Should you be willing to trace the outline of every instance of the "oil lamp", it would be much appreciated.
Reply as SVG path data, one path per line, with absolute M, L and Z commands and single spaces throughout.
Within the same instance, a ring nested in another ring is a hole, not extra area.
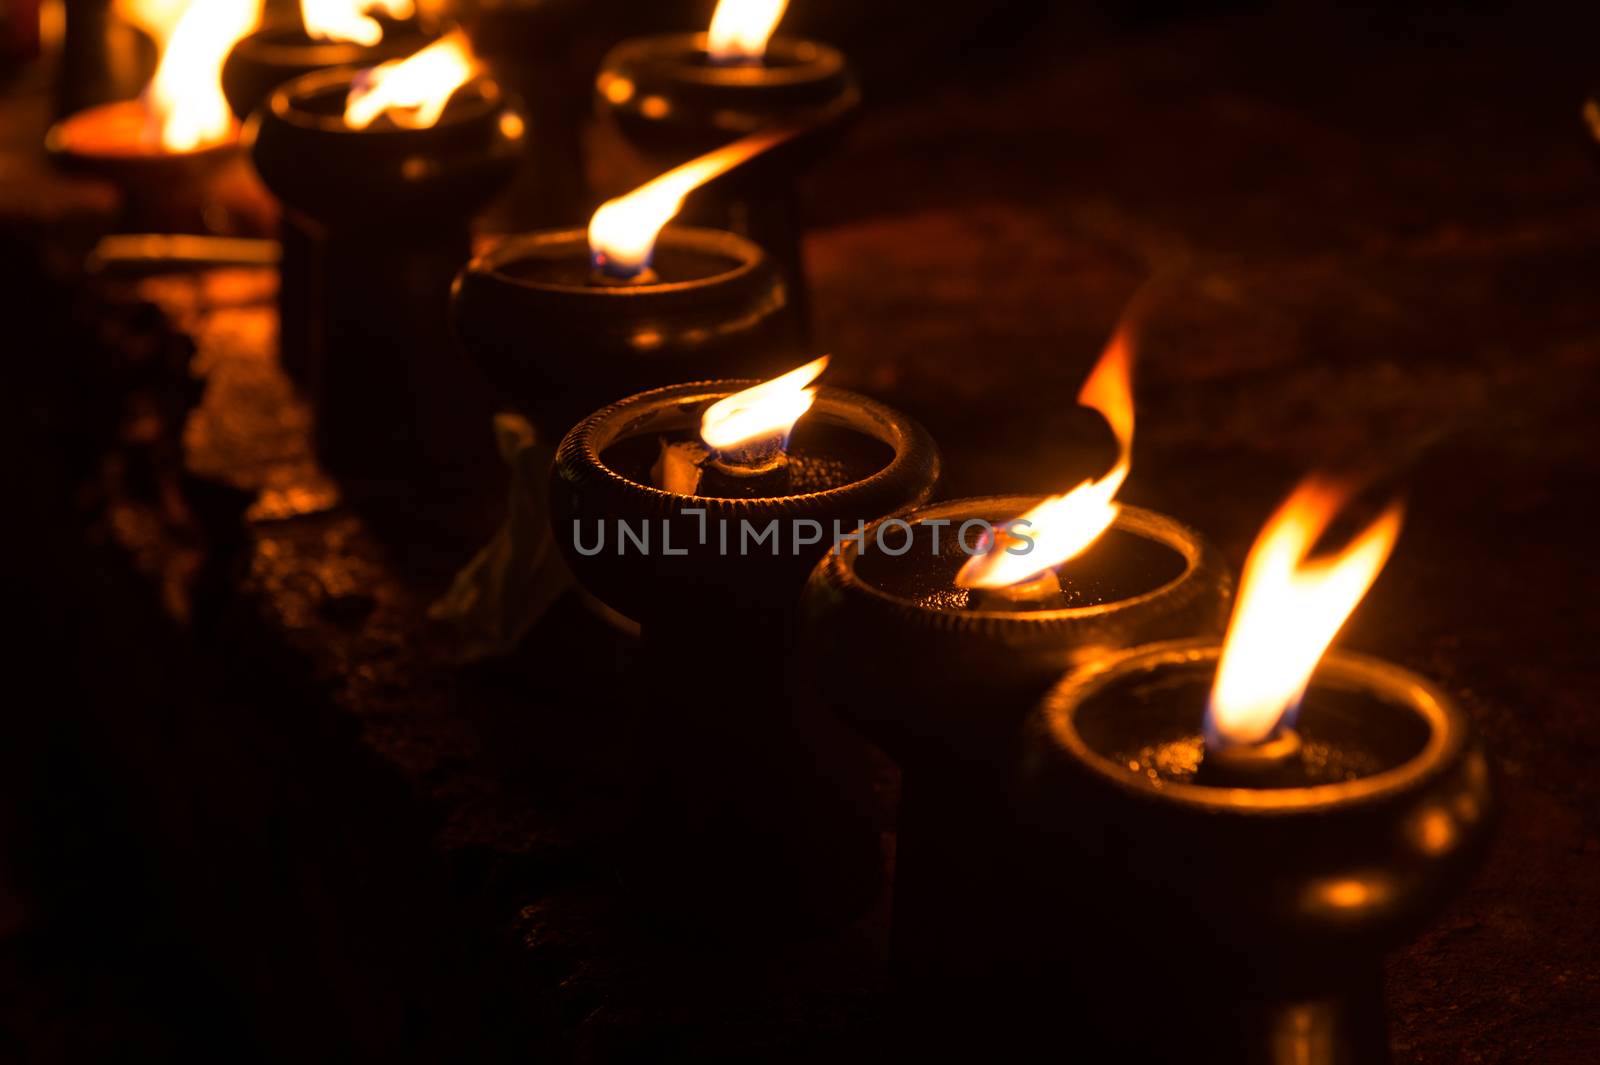
M 762 248 L 730 232 L 667 225 L 691 190 L 788 138 L 790 130 L 754 134 L 672 170 L 627 195 L 603 204 L 587 229 L 552 230 L 511 237 L 467 265 L 454 284 L 454 320 L 465 349 L 494 386 L 553 440 L 580 418 L 615 396 L 685 380 L 741 373 L 769 373 L 793 362 L 793 352 L 781 343 L 780 317 L 788 298 L 788 289 Z
M 1379 984 L 1382 955 L 1417 930 L 1467 874 L 1487 837 L 1491 774 L 1458 706 L 1426 680 L 1384 662 L 1327 648 L 1382 566 L 1398 532 L 1400 509 L 1392 507 L 1333 556 L 1310 556 L 1347 494 L 1332 482 L 1314 477 L 1294 493 L 1266 526 L 1247 560 L 1238 601 L 1223 645 L 1194 640 L 1152 645 L 1071 675 L 1049 694 L 1029 738 L 1024 790 L 1031 809 L 1059 835 L 1051 849 L 1062 867 L 1042 885 L 1064 918 L 1056 963 L 1093 974 L 1094 1012 L 1118 1026 L 1133 1012 L 1168 1018 L 1161 1031 L 1146 1033 L 1153 1054 L 1195 1061 L 1372 1063 L 1389 1059 Z
M 644 664 L 639 696 L 649 700 L 647 748 L 657 753 L 659 795 L 642 828 L 642 894 L 658 905 L 684 914 L 711 915 L 731 930 L 756 921 L 780 929 L 808 930 L 845 921 L 868 907 L 881 888 L 881 856 L 867 752 L 827 716 L 791 705 L 782 680 L 792 648 L 793 607 L 810 568 L 835 537 L 857 534 L 875 515 L 924 502 L 938 482 L 941 461 L 927 432 L 906 416 L 861 395 L 809 384 L 826 362 L 821 360 L 772 382 L 724 381 L 675 385 L 635 395 L 594 413 L 571 430 L 559 446 L 549 493 L 555 539 L 579 583 L 608 607 L 639 622 Z
M 415 0 L 299 0 L 298 18 L 266 17 L 264 24 L 236 42 L 222 69 L 222 87 L 233 113 L 242 121 L 265 102 L 274 88 L 307 73 L 342 66 L 370 67 L 412 54 L 428 42 L 417 20 Z
M 162 52 L 154 77 L 140 98 L 97 105 L 69 115 L 51 127 L 46 136 L 47 151 L 61 167 L 106 178 L 123 194 L 123 226 L 134 231 L 203 232 L 228 229 L 232 223 L 216 191 L 219 180 L 231 167 L 238 168 L 237 129 L 219 84 L 222 64 L 235 42 L 256 27 L 260 0 L 215 0 L 161 4 L 151 0 L 132 0 L 119 8 L 157 39 Z
M 235 44 L 222 70 L 222 85 L 233 113 L 243 120 L 264 104 L 274 88 L 314 71 L 347 66 L 370 67 L 414 53 L 427 43 L 412 0 L 300 0 L 298 18 L 273 18 Z M 293 215 L 280 220 L 279 354 L 284 370 L 295 380 L 305 385 L 311 358 L 309 308 L 315 296 L 306 288 L 314 272 L 315 236 Z
M 775 256 L 791 289 L 791 313 L 797 327 L 804 328 L 806 300 L 795 175 L 823 149 L 861 99 L 858 85 L 843 55 L 828 44 L 773 35 L 787 0 L 720 0 L 708 33 L 669 34 L 632 39 L 619 44 L 604 58 L 595 84 L 600 112 L 611 117 L 629 144 L 657 165 L 671 165 L 737 137 L 776 126 L 803 127 L 808 133 L 740 175 L 703 203 L 700 221 L 745 235 Z
M 1128 340 L 1120 333 L 1107 348 L 1078 398 L 1107 418 L 1119 441 L 1120 456 L 1110 473 L 1037 505 L 1029 498 L 989 497 L 942 503 L 878 521 L 863 538 L 829 554 L 812 573 L 802 604 L 803 658 L 811 668 L 812 693 L 896 760 L 902 771 L 891 944 L 892 974 L 902 987 L 937 988 L 969 998 L 976 977 L 989 973 L 1018 939 L 1011 924 L 1023 920 L 1012 886 L 1022 846 L 1009 795 L 1026 711 L 1065 670 L 1137 643 L 1219 630 L 1232 584 L 1217 554 L 1197 533 L 1169 517 L 1112 501 L 1130 468 L 1133 417 Z
M 463 34 L 449 34 L 406 59 L 363 72 L 344 68 L 307 74 L 277 89 L 248 127 L 256 168 L 296 225 L 315 236 L 314 257 L 284 263 L 286 290 L 307 296 L 306 304 L 286 306 L 284 328 L 310 337 L 309 388 L 316 414 L 318 452 L 332 471 L 348 479 L 411 480 L 424 471 L 448 469 L 491 448 L 487 407 L 470 367 L 455 351 L 448 324 L 449 288 L 455 272 L 471 255 L 471 219 L 509 180 L 520 155 L 524 124 L 493 81 L 480 75 Z

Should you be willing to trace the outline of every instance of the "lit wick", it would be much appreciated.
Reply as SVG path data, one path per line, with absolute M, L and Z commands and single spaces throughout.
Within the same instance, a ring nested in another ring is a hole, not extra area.
M 765 476 L 786 468 L 788 464 L 787 436 L 775 434 L 747 441 L 741 444 L 719 449 L 715 453 L 711 461 L 712 467 L 724 474 L 740 478 Z
M 602 285 L 652 283 L 659 279 L 650 268 L 657 239 L 664 226 L 678 213 L 689 193 L 734 167 L 797 134 L 801 127 L 789 127 L 753 134 L 679 166 L 627 194 L 603 203 L 591 219 L 588 231 L 592 283 Z
M 603 251 L 591 252 L 592 273 L 590 283 L 605 286 L 624 286 L 656 284 L 660 277 L 648 263 L 640 267 L 634 267 L 624 261 L 608 255 Z
M 1399 531 L 1403 509 L 1394 503 L 1341 550 L 1329 556 L 1312 559 L 1312 551 L 1348 497 L 1349 488 L 1316 476 L 1305 481 L 1266 523 L 1247 559 L 1235 608 L 1226 636 L 1204 721 L 1204 754 L 1196 782 L 1223 787 L 1268 787 L 1288 785 L 1302 779 L 1302 739 L 1293 726 L 1293 717 L 1318 663 L 1387 560 Z
M 795 424 L 813 405 L 818 390 L 810 384 L 826 369 L 830 357 L 825 355 L 790 372 L 728 396 L 709 406 L 702 417 L 699 441 L 664 442 L 655 470 L 656 483 L 663 489 L 685 495 L 748 494 L 752 488 L 764 494 L 778 494 L 788 479 L 788 443 Z
M 1197 784 L 1218 787 L 1263 787 L 1286 786 L 1293 784 L 1301 775 L 1298 771 L 1302 760 L 1303 742 L 1298 732 L 1291 727 L 1281 726 L 1266 739 L 1255 743 L 1233 744 L 1218 744 L 1208 740 L 1194 778 Z
M 1015 611 L 1064 607 L 1068 601 L 1058 571 L 1052 566 L 1033 575 L 1006 585 L 970 587 L 967 608 L 984 611 Z M 1021 550 L 1030 542 L 1017 532 L 1017 527 L 1027 528 L 1020 521 L 995 528 L 992 541 L 987 550 L 992 553 L 1002 553 L 1009 550 Z
M 956 586 L 970 590 L 969 607 L 976 610 L 1012 610 L 1065 605 L 1065 594 L 1055 568 L 1077 556 L 1094 544 L 1116 519 L 1121 507 L 1114 499 L 1130 472 L 1134 414 L 1131 386 L 1131 350 L 1125 331 L 1119 331 L 1111 340 L 1079 392 L 1078 402 L 1097 411 L 1106 419 L 1119 443 L 1119 458 L 1111 470 L 1098 479 L 1085 481 L 1069 492 L 1049 497 L 1021 516 L 997 528 L 984 550 L 970 557 L 955 577 Z

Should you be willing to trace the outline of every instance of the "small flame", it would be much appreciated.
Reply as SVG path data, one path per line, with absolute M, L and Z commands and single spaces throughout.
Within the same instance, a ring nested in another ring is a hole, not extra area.
M 1098 539 L 1116 518 L 1121 506 L 1114 499 L 1131 471 L 1131 449 L 1134 431 L 1134 410 L 1131 385 L 1131 349 L 1125 331 L 1116 333 L 1080 391 L 1077 402 L 1100 412 L 1109 424 L 1119 444 L 1119 457 L 1112 469 L 1099 479 L 1085 481 L 1069 492 L 1048 498 L 1010 524 L 1027 531 L 1033 542 L 1032 550 L 1016 553 L 999 545 L 969 558 L 955 577 L 959 588 L 1003 588 L 1026 581 L 1080 554 Z
M 452 94 L 476 74 L 478 65 L 464 31 L 456 30 L 405 59 L 384 63 L 359 75 L 347 98 L 344 122 L 353 129 L 365 129 L 384 113 L 398 126 L 410 129 L 428 128 L 437 124 Z
M 116 9 L 120 15 L 153 36 L 162 51 L 159 65 L 144 95 L 149 116 L 146 139 L 171 152 L 187 152 L 227 141 L 233 133 L 234 120 L 221 88 L 221 69 L 234 44 L 258 26 L 262 0 L 120 0 Z
M 719 0 L 708 32 L 707 51 L 717 62 L 756 62 L 763 58 L 769 41 L 787 6 L 787 0 Z
M 614 277 L 634 278 L 649 268 L 659 231 L 677 214 L 689 193 L 741 163 L 795 135 L 797 129 L 783 128 L 750 135 L 672 169 L 626 195 L 604 202 L 592 218 L 587 232 L 595 271 Z
M 705 411 L 701 425 L 701 438 L 706 445 L 716 451 L 747 446 L 776 437 L 784 445 L 795 424 L 813 405 L 817 392 L 816 387 L 808 387 L 827 367 L 830 357 L 825 355 L 794 370 L 718 401 Z
M 1348 488 L 1314 476 L 1306 480 L 1266 523 L 1247 559 L 1206 714 L 1207 741 L 1224 745 L 1256 743 L 1270 737 L 1298 704 L 1314 670 L 1347 618 L 1368 590 L 1387 559 L 1400 530 L 1404 508 L 1395 502 L 1335 556 L 1309 560 L 1311 551 L 1349 496 Z
M 301 17 L 307 34 L 314 39 L 356 43 L 370 47 L 382 41 L 383 27 L 369 14 L 377 10 L 393 20 L 409 19 L 415 14 L 415 0 L 300 0 Z

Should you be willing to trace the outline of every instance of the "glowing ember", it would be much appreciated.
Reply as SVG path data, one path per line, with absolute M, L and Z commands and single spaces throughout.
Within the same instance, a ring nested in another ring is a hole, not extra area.
M 825 355 L 804 366 L 725 398 L 710 406 L 703 415 L 700 434 L 706 446 L 718 451 L 747 447 L 767 441 L 776 441 L 779 448 L 784 447 L 795 424 L 813 405 L 818 389 L 809 386 L 827 367 L 830 358 Z
M 1125 333 L 1118 331 L 1079 392 L 1078 402 L 1102 413 L 1112 429 L 1119 444 L 1119 457 L 1112 469 L 1099 479 L 1086 481 L 1067 493 L 1049 497 L 1012 523 L 1033 539 L 1033 549 L 1016 553 L 999 544 L 969 558 L 955 578 L 958 586 L 966 588 L 1003 588 L 1024 582 L 1078 555 L 1095 542 L 1114 521 L 1120 509 L 1114 498 L 1130 472 L 1134 417 L 1131 383 L 1131 350 Z
M 756 62 L 763 58 L 769 41 L 787 6 L 787 0 L 720 0 L 708 32 L 707 51 L 714 60 L 721 62 Z
M 370 47 L 382 40 L 383 30 L 381 24 L 370 16 L 370 12 L 380 12 L 395 20 L 409 19 L 415 12 L 414 0 L 301 0 L 300 6 L 303 23 L 308 35 L 315 39 L 357 43 Z
M 753 134 L 670 170 L 632 192 L 602 204 L 592 218 L 587 232 L 595 271 L 614 277 L 632 279 L 649 268 L 658 234 L 678 211 L 689 193 L 737 165 L 795 135 L 798 129 L 786 128 Z
M 186 152 L 225 142 L 233 135 L 234 121 L 221 87 L 221 68 L 236 41 L 253 31 L 260 21 L 261 0 L 193 0 L 185 4 L 168 0 L 122 0 L 116 11 L 151 35 L 162 49 L 156 73 L 143 97 L 149 116 L 144 139 L 170 152 Z
M 1207 744 L 1233 745 L 1257 743 L 1270 737 L 1298 704 L 1316 666 L 1387 560 L 1402 523 L 1402 507 L 1394 503 L 1342 550 L 1329 557 L 1310 560 L 1310 553 L 1349 495 L 1345 488 L 1314 476 L 1302 484 L 1266 523 L 1247 560 L 1206 714 Z
M 385 63 L 359 75 L 347 99 L 344 121 L 353 129 L 365 129 L 385 113 L 398 126 L 410 129 L 427 128 L 437 124 L 451 96 L 477 73 L 478 65 L 464 32 L 456 30 L 405 59 Z

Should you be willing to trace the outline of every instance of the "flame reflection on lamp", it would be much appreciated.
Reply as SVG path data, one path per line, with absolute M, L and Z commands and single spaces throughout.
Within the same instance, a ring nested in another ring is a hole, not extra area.
M 524 123 L 492 80 L 479 75 L 466 38 L 457 31 L 410 56 L 369 71 L 341 68 L 306 75 L 278 88 L 249 124 L 256 167 L 289 216 L 317 239 L 309 262 L 285 261 L 284 270 L 308 270 L 310 277 L 284 278 L 312 296 L 305 313 L 310 350 L 309 389 L 317 416 L 315 437 L 322 460 L 344 479 L 423 483 L 425 471 L 453 469 L 469 458 L 492 457 L 485 397 L 473 371 L 456 353 L 448 324 L 450 280 L 471 254 L 471 219 L 507 184 L 521 157 Z M 420 72 L 427 92 L 417 92 Z

